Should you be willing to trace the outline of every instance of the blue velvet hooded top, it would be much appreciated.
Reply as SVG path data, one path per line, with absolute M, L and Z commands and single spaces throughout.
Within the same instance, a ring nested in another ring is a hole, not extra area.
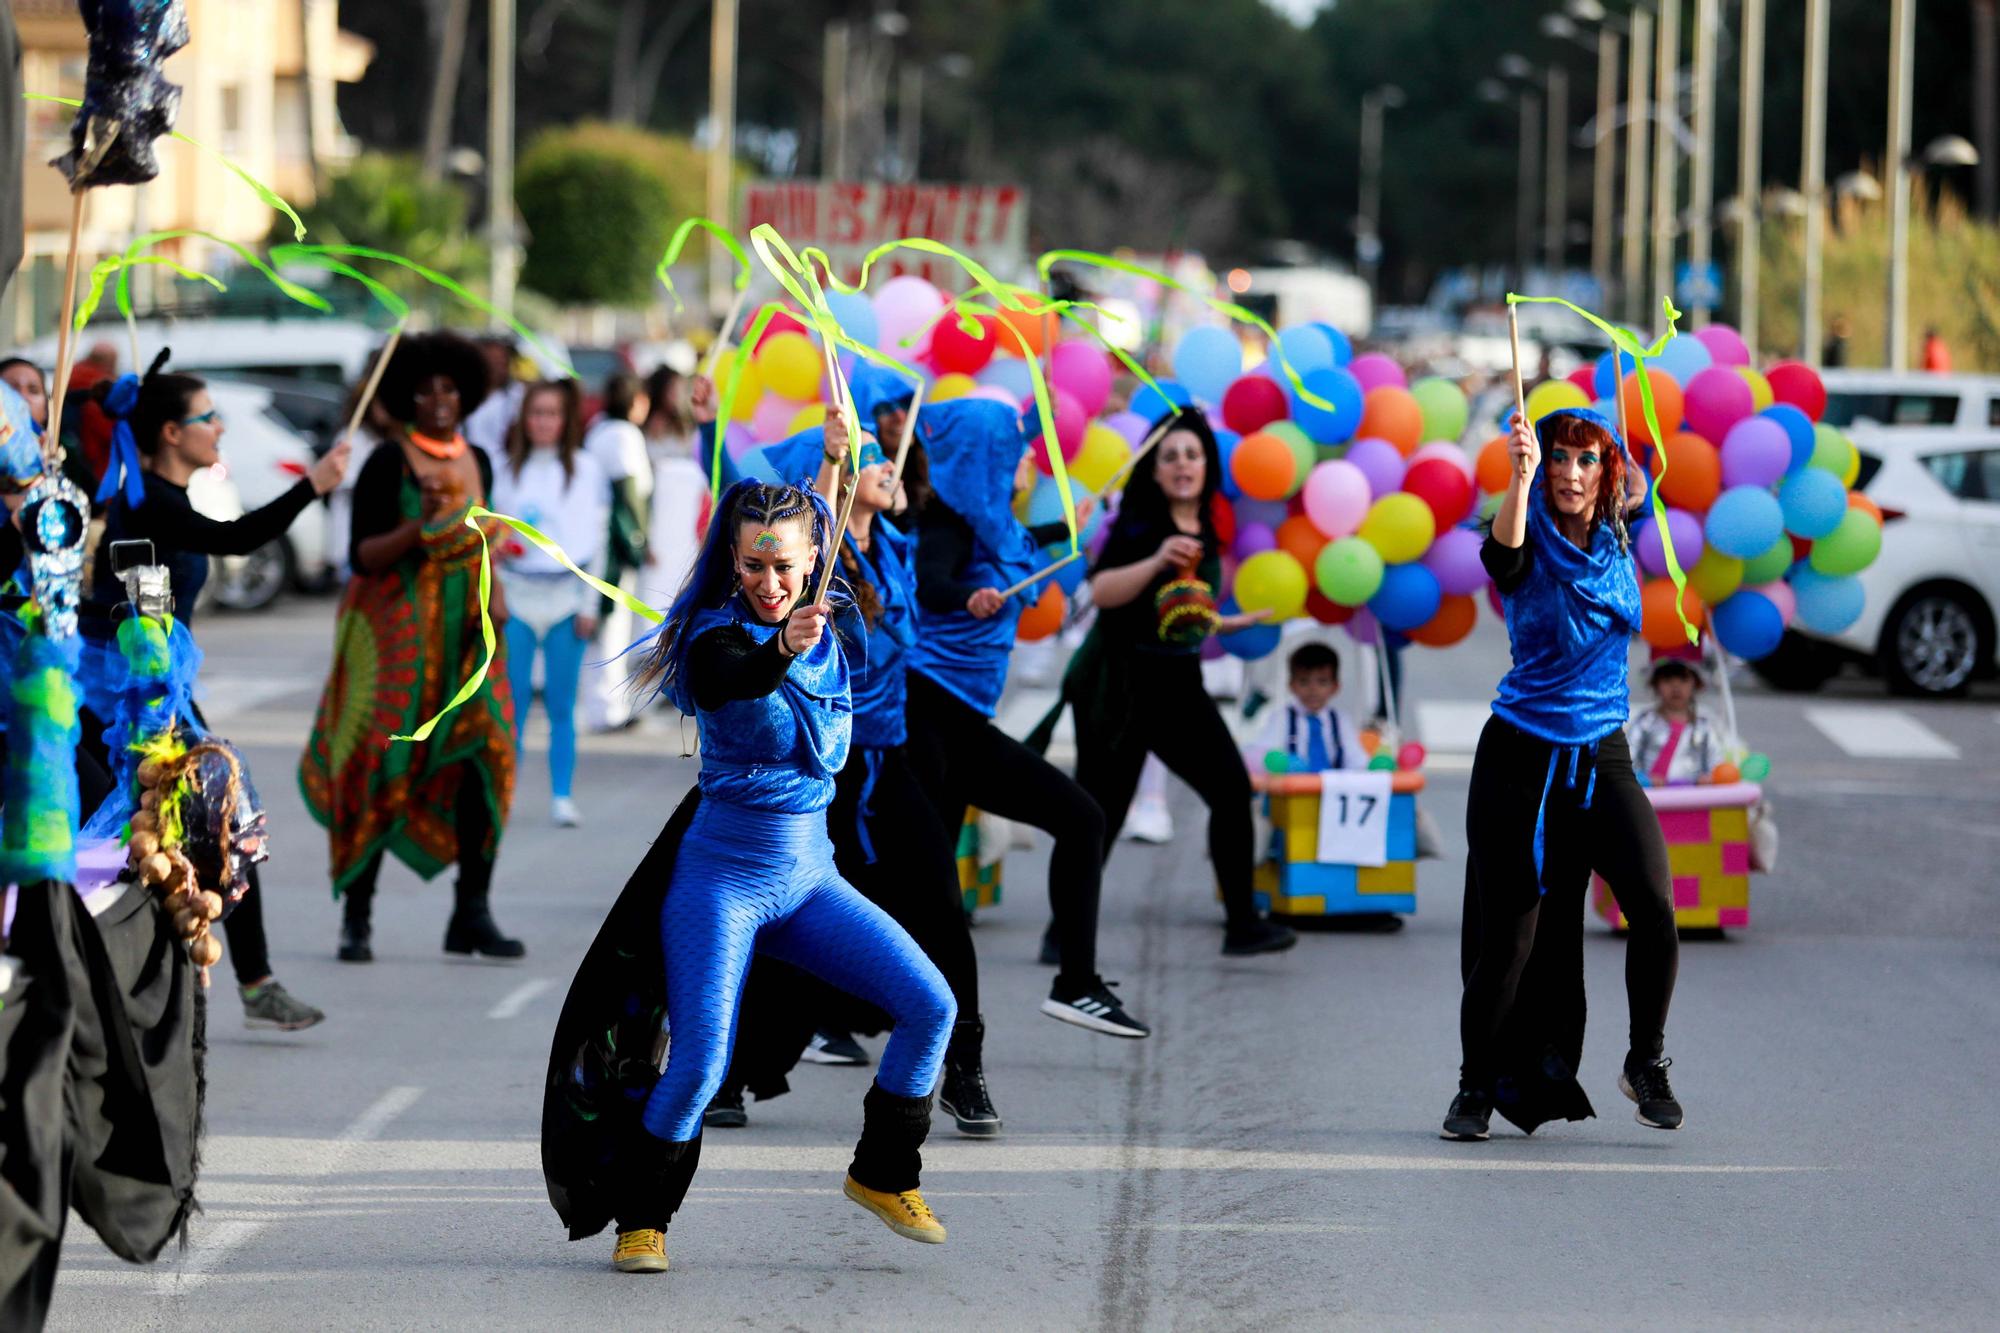
M 908 378 L 899 372 L 862 360 L 848 377 L 848 384 L 861 426 L 873 430 L 877 411 L 887 407 L 906 406 L 914 399 L 914 386 Z
M 1037 549 L 1028 531 L 1012 513 L 1013 478 L 1026 444 L 1016 412 L 1006 405 L 983 399 L 961 399 L 925 407 L 919 416 L 918 435 L 926 450 L 935 505 L 941 504 L 963 519 L 972 532 L 974 551 L 958 577 L 973 586 L 1005 589 L 1031 574 L 1037 568 Z M 994 716 L 1003 690 L 1024 599 L 1011 597 L 997 614 L 981 621 L 961 607 L 943 613 L 919 606 L 917 639 L 909 666 L 985 716 Z
M 826 634 L 807 653 L 792 659 L 780 689 L 759 698 L 729 702 L 714 710 L 695 708 L 703 757 L 698 782 L 704 797 L 742 808 L 780 813 L 809 813 L 823 810 L 832 803 L 836 776 L 847 761 L 852 721 L 847 664 L 836 635 Z M 688 629 L 689 641 L 730 624 L 741 626 L 759 646 L 781 628 L 758 620 L 737 595 L 725 607 L 697 611 Z
M 1560 532 L 1546 500 L 1542 471 L 1538 469 L 1530 489 L 1526 540 L 1534 554 L 1522 583 L 1502 599 L 1514 666 L 1501 680 L 1493 712 L 1522 730 L 1558 746 L 1590 746 L 1623 724 L 1629 712 L 1628 649 L 1641 621 L 1640 594 L 1633 561 L 1608 524 L 1594 525 L 1588 550 L 1581 550 Z M 1574 415 L 1606 431 L 1622 450 L 1625 446 L 1614 425 L 1599 413 L 1585 409 L 1562 409 L 1541 419 Z

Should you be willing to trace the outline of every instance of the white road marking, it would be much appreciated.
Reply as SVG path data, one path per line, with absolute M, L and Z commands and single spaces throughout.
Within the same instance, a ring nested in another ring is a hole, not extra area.
M 1882 759 L 1959 759 L 1961 750 L 1908 713 L 1892 707 L 1819 705 L 1803 709 L 1805 718 L 1846 754 L 1859 758 Z
M 1423 701 L 1416 704 L 1417 736 L 1432 754 L 1472 754 L 1476 749 L 1478 740 L 1492 712 L 1487 702 L 1457 701 Z
M 506 995 L 488 1011 L 487 1018 L 501 1020 L 514 1018 L 521 1014 L 532 1001 L 553 986 L 553 981 L 547 978 L 536 978 L 524 982 Z

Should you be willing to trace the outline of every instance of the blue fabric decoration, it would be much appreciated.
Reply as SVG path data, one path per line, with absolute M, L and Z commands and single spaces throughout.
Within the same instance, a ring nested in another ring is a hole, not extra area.
M 854 745 L 864 749 L 879 750 L 903 744 L 907 737 L 905 710 L 908 658 L 917 641 L 918 615 L 916 597 L 915 542 L 879 515 L 872 524 L 871 551 L 863 553 L 849 535 L 845 541 L 861 564 L 884 609 L 881 619 L 866 634 L 863 664 L 853 669 Z
M 969 398 L 923 408 L 917 431 L 926 449 L 935 504 L 941 504 L 963 518 L 974 534 L 974 552 L 957 577 L 972 586 L 1006 589 L 1035 571 L 1037 552 L 1032 539 L 1012 511 L 1013 477 L 1025 447 L 1017 414 L 1004 404 Z M 1024 599 L 1015 596 L 996 615 L 980 621 L 960 607 L 946 613 L 919 608 L 919 634 L 909 666 L 984 715 L 993 717 L 1002 694 Z
M 76 877 L 76 843 L 80 801 L 74 755 L 80 734 L 76 694 L 71 676 L 74 640 L 59 643 L 32 631 L 23 635 L 9 659 L 10 675 L 0 706 L 4 712 L 7 741 L 5 769 L 0 772 L 0 808 L 6 815 L 0 830 L 0 884 L 35 884 L 46 879 L 71 883 Z
M 748 810 L 794 814 L 824 811 L 832 802 L 836 776 L 847 761 L 852 731 L 852 709 L 847 663 L 836 634 L 827 634 L 808 652 L 792 660 L 780 689 L 762 698 L 729 702 L 717 710 L 694 709 L 701 739 L 702 763 L 698 779 L 704 798 Z M 724 608 L 699 611 L 689 624 L 685 640 L 690 644 L 703 634 L 730 625 L 741 626 L 760 646 L 782 627 L 758 620 L 737 596 Z
M 681 845 L 658 920 L 664 955 L 670 1045 L 666 1066 L 648 1097 L 642 1121 L 653 1136 L 682 1144 L 698 1135 L 704 1111 L 728 1072 L 740 998 L 754 951 L 797 966 L 890 1014 L 894 1025 L 877 1067 L 875 1083 L 900 1097 L 926 1097 L 937 1082 L 957 1005 L 941 974 L 901 927 L 844 881 L 836 870 L 824 814 L 752 811 L 704 798 Z M 766 752 L 765 762 L 784 762 L 779 752 Z
M 825 454 L 824 427 L 814 425 L 783 440 L 763 447 L 761 451 L 765 464 L 781 483 L 810 488 L 816 483 Z
M 93 500 L 101 506 L 120 493 L 121 483 L 126 504 L 135 509 L 143 505 L 145 496 L 140 456 L 129 422 L 130 415 L 137 406 L 141 384 L 138 375 L 127 373 L 115 381 L 103 405 L 103 412 L 114 422 L 108 465 Z
M 30 482 L 44 473 L 44 463 L 38 431 L 26 400 L 10 385 L 0 382 L 0 479 L 17 485 Z
M 193 718 L 192 700 L 203 655 L 184 623 L 133 616 L 119 621 L 115 641 L 86 637 L 79 663 L 78 681 L 85 705 L 106 724 L 105 738 L 114 783 L 112 793 L 89 817 L 83 832 L 87 839 L 118 836 L 137 807 L 139 748 L 177 727 L 190 742 L 206 735 Z
M 876 414 L 885 408 L 906 407 L 914 400 L 915 384 L 901 373 L 864 360 L 848 376 L 848 383 L 860 425 L 865 429 L 874 429 L 876 422 Z

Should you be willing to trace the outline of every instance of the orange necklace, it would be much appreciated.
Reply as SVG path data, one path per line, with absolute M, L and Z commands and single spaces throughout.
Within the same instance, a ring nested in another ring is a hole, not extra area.
M 468 444 L 461 434 L 448 441 L 441 441 L 424 435 L 411 427 L 407 433 L 407 438 L 423 452 L 435 459 L 449 461 L 462 457 L 467 452 Z

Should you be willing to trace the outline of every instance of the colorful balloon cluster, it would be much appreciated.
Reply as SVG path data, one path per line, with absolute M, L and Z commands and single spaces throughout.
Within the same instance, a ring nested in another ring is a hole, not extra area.
M 1611 354 L 1562 381 L 1546 381 L 1528 396 L 1528 412 L 1534 419 L 1559 408 L 1593 406 L 1615 418 L 1622 393 L 1635 452 L 1647 460 L 1666 511 L 1665 529 L 1689 583 L 1682 609 L 1697 627 L 1708 619 L 1723 648 L 1746 660 L 1774 652 L 1788 626 L 1834 635 L 1857 621 L 1865 598 L 1858 576 L 1880 553 L 1881 511 L 1852 486 L 1860 468 L 1859 452 L 1846 434 L 1820 421 L 1828 399 L 1819 374 L 1803 364 L 1788 361 L 1757 372 L 1739 334 L 1715 324 L 1669 342 L 1664 354 L 1646 369 L 1665 442 L 1654 441 L 1641 412 L 1635 371 L 1615 385 Z M 1666 649 L 1685 643 L 1659 527 L 1649 514 L 1634 526 L 1634 550 L 1642 575 L 1643 637 L 1653 646 Z M 1482 491 L 1494 495 L 1505 485 L 1508 462 L 1504 435 L 1483 446 L 1475 473 Z

